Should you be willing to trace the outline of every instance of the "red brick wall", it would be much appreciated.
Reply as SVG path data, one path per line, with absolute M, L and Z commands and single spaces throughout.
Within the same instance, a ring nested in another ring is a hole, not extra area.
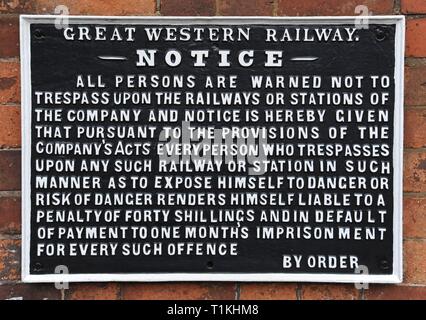
M 426 298 L 426 0 L 208 0 L 16 0 L 0 1 L 0 299 L 21 297 L 25 299 L 240 299 L 379 299 Z M 24 284 L 20 282 L 20 95 L 19 62 L 19 36 L 18 15 L 22 13 L 53 13 L 54 8 L 60 4 L 68 6 L 70 14 L 111 15 L 254 15 L 288 16 L 309 15 L 353 15 L 355 6 L 364 4 L 375 14 L 407 14 L 405 121 L 404 180 L 404 283 L 400 285 L 371 285 L 369 290 L 357 291 L 353 285 L 288 283 L 175 283 L 169 284 L 125 283 L 110 283 L 70 284 L 70 289 L 62 292 L 47 284 Z

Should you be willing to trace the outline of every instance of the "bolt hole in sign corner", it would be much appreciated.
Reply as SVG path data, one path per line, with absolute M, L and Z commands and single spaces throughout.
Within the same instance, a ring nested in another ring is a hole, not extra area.
M 191 17 L 92 17 L 70 16 L 56 24 L 57 16 L 21 16 L 22 130 L 23 282 L 85 281 L 271 281 L 362 282 L 395 283 L 402 281 L 402 171 L 404 16 L 371 17 L 359 24 L 356 17 L 253 18 Z

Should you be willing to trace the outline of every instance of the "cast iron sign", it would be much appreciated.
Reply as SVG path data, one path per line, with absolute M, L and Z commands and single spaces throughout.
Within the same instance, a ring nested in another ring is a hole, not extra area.
M 91 17 L 21 16 L 22 124 L 23 280 L 33 282 L 71 281 L 172 281 L 176 280 L 374 282 L 400 282 L 402 278 L 402 171 L 404 19 L 398 16 L 386 17 L 297 18 Z

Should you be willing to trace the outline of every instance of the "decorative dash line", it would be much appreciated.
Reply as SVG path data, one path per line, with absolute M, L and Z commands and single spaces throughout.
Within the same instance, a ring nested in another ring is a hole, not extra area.
M 127 57 L 119 56 L 98 56 L 99 59 L 104 60 L 120 61 L 127 60 Z
M 319 57 L 295 57 L 291 58 L 291 61 L 315 61 L 319 59 Z

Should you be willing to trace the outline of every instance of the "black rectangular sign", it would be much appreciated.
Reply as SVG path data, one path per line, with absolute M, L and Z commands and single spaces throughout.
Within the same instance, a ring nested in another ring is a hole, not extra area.
M 400 282 L 402 278 L 402 170 L 404 17 L 300 18 L 183 18 L 22 16 L 21 21 L 23 136 L 23 281 L 162 281 L 185 280 L 369 282 Z

